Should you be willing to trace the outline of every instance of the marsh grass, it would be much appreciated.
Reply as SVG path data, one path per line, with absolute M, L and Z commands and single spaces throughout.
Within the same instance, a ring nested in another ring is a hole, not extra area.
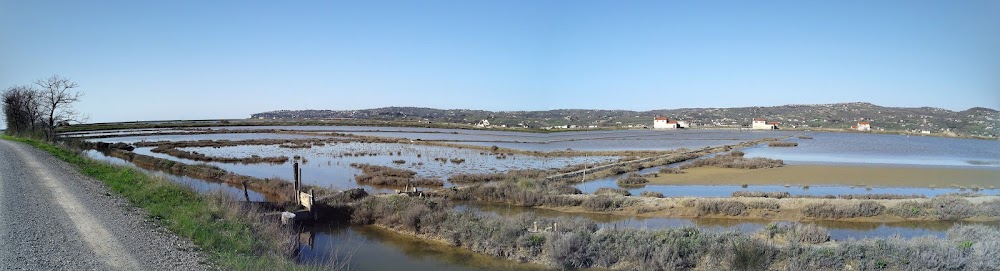
M 686 169 L 707 166 L 713 166 L 723 168 L 754 169 L 779 167 L 785 164 L 779 159 L 759 158 L 744 158 L 744 153 L 740 151 L 734 151 L 727 154 L 722 154 L 712 157 L 699 159 L 695 160 L 690 163 L 681 166 L 680 169 Z
M 434 178 L 415 178 L 416 172 L 410 170 L 367 164 L 353 163 L 349 166 L 362 170 L 363 174 L 355 176 L 355 180 L 360 183 L 367 184 L 389 186 L 444 186 L 444 181 Z
M 643 197 L 662 198 L 664 198 L 664 194 L 660 192 L 650 191 L 643 191 L 639 194 Z
M 643 186 L 649 182 L 646 178 L 638 174 L 632 173 L 625 177 L 617 179 L 616 182 L 619 186 L 626 187 L 639 187 Z
M 595 190 L 593 194 L 596 195 L 600 195 L 621 196 L 631 196 L 631 194 L 628 190 L 617 188 L 603 187 Z
M 883 213 L 887 208 L 883 205 L 873 201 L 825 201 L 806 204 L 802 209 L 802 213 L 808 217 L 828 219 L 837 219 L 878 216 Z
M 794 147 L 798 146 L 798 143 L 796 142 L 780 141 L 776 141 L 774 142 L 769 142 L 768 145 L 770 147 Z

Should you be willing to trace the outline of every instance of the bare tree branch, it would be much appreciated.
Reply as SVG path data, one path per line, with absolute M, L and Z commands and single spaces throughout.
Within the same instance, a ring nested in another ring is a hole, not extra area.
M 55 127 L 57 122 L 74 121 L 78 120 L 78 113 L 72 109 L 73 103 L 78 102 L 84 93 L 72 90 L 80 85 L 62 76 L 54 75 L 48 78 L 36 80 L 34 83 L 41 88 L 41 101 L 44 109 L 47 114 L 47 122 L 49 127 Z

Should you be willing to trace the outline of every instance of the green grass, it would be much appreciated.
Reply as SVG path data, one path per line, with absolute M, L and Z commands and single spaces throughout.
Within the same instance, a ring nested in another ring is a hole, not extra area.
M 34 140 L 3 135 L 2 139 L 27 143 L 77 167 L 80 172 L 103 182 L 113 191 L 121 195 L 133 204 L 146 210 L 151 218 L 158 221 L 162 225 L 177 234 L 190 239 L 203 250 L 213 263 L 225 269 L 240 270 L 309 270 L 315 267 L 301 265 L 276 253 L 269 239 L 256 235 L 259 225 L 249 222 L 252 218 L 241 219 L 234 216 L 233 211 L 220 203 L 220 199 L 213 199 L 211 195 L 200 195 L 188 188 L 161 178 L 151 176 L 132 168 L 112 165 L 84 157 L 75 152 L 50 144 Z

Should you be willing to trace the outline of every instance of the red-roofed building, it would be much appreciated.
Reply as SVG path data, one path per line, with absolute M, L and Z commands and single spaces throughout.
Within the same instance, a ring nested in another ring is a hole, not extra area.
M 851 129 L 861 131 L 870 131 L 871 129 L 871 127 L 870 122 L 865 121 L 861 121 L 856 124 L 858 125 L 852 125 Z
M 670 129 L 685 128 L 689 128 L 690 124 L 685 121 L 675 120 L 671 120 L 665 117 L 655 117 L 654 122 L 653 129 Z
M 770 130 L 779 129 L 778 126 L 779 122 L 769 122 L 762 118 L 754 118 L 751 127 L 753 129 L 763 129 Z

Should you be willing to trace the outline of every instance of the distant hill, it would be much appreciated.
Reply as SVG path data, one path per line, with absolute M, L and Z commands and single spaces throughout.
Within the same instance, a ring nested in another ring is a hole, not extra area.
M 710 108 L 689 108 L 643 111 L 566 109 L 539 111 L 493 111 L 458 109 L 441 109 L 410 107 L 391 107 L 357 110 L 282 110 L 258 113 L 250 116 L 255 119 L 324 119 L 337 118 L 400 121 L 420 121 L 469 124 L 475 124 L 485 119 L 495 126 L 538 128 L 572 125 L 583 127 L 620 127 L 651 126 L 653 117 L 660 116 L 687 121 L 696 127 L 732 127 L 748 125 L 753 118 L 765 118 L 769 121 L 779 121 L 782 127 L 797 128 L 820 128 L 839 129 L 848 128 L 859 121 L 870 121 L 874 130 L 909 131 L 913 132 L 928 131 L 935 133 L 954 133 L 967 136 L 996 137 L 1000 132 L 998 125 L 1000 114 L 997 110 L 979 107 L 957 112 L 939 108 L 925 107 L 913 108 L 885 107 L 863 102 L 847 103 L 803 105 L 788 105 L 764 107 Z

